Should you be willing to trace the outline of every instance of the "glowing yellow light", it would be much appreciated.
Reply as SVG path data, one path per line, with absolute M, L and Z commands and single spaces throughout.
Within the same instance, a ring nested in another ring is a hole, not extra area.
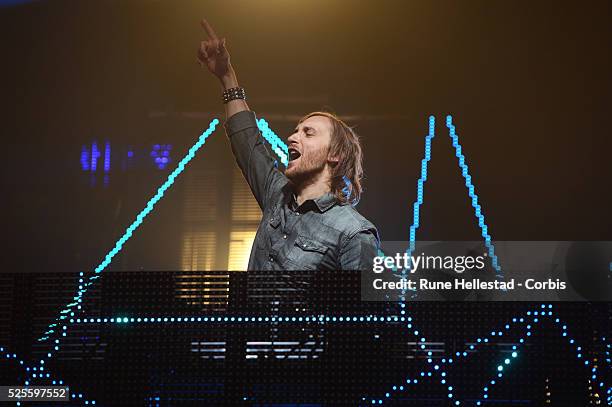
M 243 271 L 247 270 L 248 263 L 256 232 L 256 230 L 240 230 L 236 231 L 232 231 L 230 235 L 230 243 L 228 263 L 228 270 L 233 271 Z

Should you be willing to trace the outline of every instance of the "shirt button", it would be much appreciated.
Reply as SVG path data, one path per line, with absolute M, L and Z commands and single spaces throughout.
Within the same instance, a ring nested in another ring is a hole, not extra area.
M 269 262 L 274 262 L 274 260 L 272 256 L 269 257 Z
M 285 235 L 287 234 L 283 235 L 283 239 L 287 239 L 287 235 Z

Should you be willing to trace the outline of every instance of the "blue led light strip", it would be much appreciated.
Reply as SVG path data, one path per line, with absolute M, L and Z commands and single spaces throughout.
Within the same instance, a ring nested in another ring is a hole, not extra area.
M 485 222 L 484 214 L 483 216 L 480 205 L 478 202 L 478 196 L 476 195 L 474 186 L 472 183 L 465 157 L 462 152 L 462 148 L 459 143 L 457 134 L 455 132 L 455 127 L 452 123 L 452 116 L 448 115 L 446 119 L 446 124 L 449 129 L 449 135 L 452 140 L 452 144 L 455 149 L 456 154 L 455 154 L 458 159 L 462 174 L 465 180 L 465 184 L 468 189 L 469 196 L 477 218 L 479 227 L 481 228 L 481 234 L 485 241 L 486 246 L 494 268 L 496 272 L 496 278 L 503 279 L 503 275 L 496 256 L 491 238 L 488 232 L 488 228 Z
M 257 121 L 258 127 L 262 133 L 263 137 L 271 144 L 272 149 L 276 155 L 280 158 L 281 162 L 286 166 L 288 163 L 288 147 L 269 127 L 268 123 L 262 118 Z
M 117 317 L 112 317 L 70 318 L 70 324 L 117 324 L 140 323 L 170 323 L 181 322 L 185 323 L 189 322 L 206 323 L 233 323 L 284 322 L 313 322 L 322 324 L 329 323 L 383 323 L 412 321 L 411 317 L 400 316 L 396 315 L 336 315 L 332 316 L 320 315 L 279 316 L 281 315 L 268 316 L 236 315 L 224 316 L 216 316 L 212 315 L 192 317 L 182 316 Z
M 409 232 L 409 247 L 407 251 L 409 255 L 415 250 L 416 236 L 416 231 L 420 225 L 419 219 L 420 215 L 420 207 L 423 203 L 423 192 L 424 184 L 427 179 L 427 174 L 428 164 L 431 159 L 431 146 L 432 140 L 435 136 L 435 118 L 432 114 L 429 118 L 429 132 L 425 139 L 425 156 L 421 161 L 421 172 L 420 177 L 417 182 L 417 199 L 413 206 L 413 223 L 410 227 Z
M 80 287 L 72 302 L 67 305 L 65 309 L 60 312 L 60 317 L 55 319 L 55 323 L 50 324 L 48 329 L 38 341 L 44 341 L 54 333 L 58 323 L 67 318 L 69 313 L 74 317 L 74 313 L 70 310 L 81 303 L 83 295 L 96 279 L 100 277 L 100 273 L 109 265 L 112 259 L 122 248 L 125 243 L 132 235 L 148 214 L 152 211 L 154 206 L 163 196 L 165 192 L 174 182 L 176 178 L 185 168 L 186 164 L 194 158 L 195 154 L 204 144 L 206 140 L 215 130 L 219 120 L 215 118 L 211 122 L 207 130 L 200 136 L 198 141 L 190 148 L 188 153 L 179 163 L 173 172 L 171 172 L 166 180 L 158 190 L 156 194 L 149 200 L 145 208 L 137 215 L 136 219 L 126 230 L 122 237 L 116 243 L 112 250 L 108 253 L 100 264 L 94 270 L 96 275 L 90 276 L 88 281 Z
M 417 199 L 413 206 L 413 222 L 409 229 L 409 246 L 406 251 L 409 258 L 415 250 L 416 240 L 416 231 L 420 224 L 419 220 L 420 216 L 420 206 L 424 203 L 423 194 L 424 184 L 427 179 L 427 174 L 428 164 L 431 159 L 431 146 L 432 140 L 435 136 L 435 117 L 430 114 L 429 119 L 428 134 L 425 138 L 425 156 L 421 161 L 421 171 L 420 176 L 417 182 Z M 406 289 L 403 289 L 401 293 L 401 300 L 405 300 Z M 406 270 L 401 270 L 402 278 L 406 277 Z M 416 293 L 412 293 L 412 298 L 416 298 Z M 379 255 L 385 255 L 379 249 Z M 411 265 L 408 266 L 408 272 L 411 268 Z M 392 271 L 397 271 L 394 267 Z

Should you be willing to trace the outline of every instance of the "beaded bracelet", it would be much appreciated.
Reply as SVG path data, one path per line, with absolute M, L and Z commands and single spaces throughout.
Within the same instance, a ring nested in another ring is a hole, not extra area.
M 239 99 L 241 99 L 246 100 L 246 96 L 245 89 L 241 87 L 235 87 L 225 90 L 223 93 L 223 103 L 225 104 L 232 100 Z

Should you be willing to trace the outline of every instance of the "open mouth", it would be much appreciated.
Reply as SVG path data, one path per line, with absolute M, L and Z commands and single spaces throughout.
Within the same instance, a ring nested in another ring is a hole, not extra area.
M 289 156 L 289 161 L 293 161 L 297 159 L 301 156 L 301 154 L 298 150 L 293 148 L 289 148 L 288 150 Z

